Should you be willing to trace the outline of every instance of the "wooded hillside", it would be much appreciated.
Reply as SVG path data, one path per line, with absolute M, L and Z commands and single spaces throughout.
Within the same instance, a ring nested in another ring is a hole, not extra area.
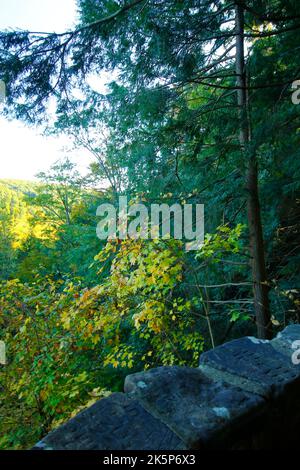
M 197 365 L 201 352 L 236 337 L 252 334 L 268 339 L 287 324 L 300 322 L 300 260 L 299 245 L 300 195 L 299 148 L 300 106 L 292 97 L 300 71 L 299 54 L 300 26 L 299 3 L 295 0 L 210 1 L 206 0 L 77 0 L 81 19 L 75 29 L 62 34 L 13 31 L 0 32 L 0 78 L 6 83 L 7 97 L 4 114 L 16 117 L 53 135 L 67 134 L 73 139 L 74 147 L 90 152 L 94 159 L 87 177 L 80 175 L 70 160 L 59 162 L 39 177 L 40 183 L 0 180 L 0 338 L 7 346 L 8 363 L 0 368 L 0 413 L 1 417 L 0 448 L 27 448 L 55 426 L 95 400 L 119 389 L 126 373 L 161 365 Z M 102 202 L 117 205 L 120 194 L 149 208 L 151 204 L 205 204 L 205 240 L 197 251 L 186 251 L 184 241 L 171 238 L 98 240 L 96 209 Z M 111 75 L 107 93 L 99 94 L 88 85 L 88 75 L 101 76 L 104 71 Z M 49 113 L 49 100 L 56 105 L 55 117 Z

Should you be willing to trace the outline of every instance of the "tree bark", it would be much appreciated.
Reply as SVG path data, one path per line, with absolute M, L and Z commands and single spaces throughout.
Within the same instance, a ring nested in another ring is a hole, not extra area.
M 247 202 L 247 211 L 249 231 L 249 239 L 254 300 L 254 307 L 256 316 L 257 334 L 259 338 L 268 339 L 272 335 L 270 311 L 269 306 L 268 289 L 265 260 L 263 235 L 258 187 L 258 174 L 256 156 L 250 145 L 251 141 L 250 126 L 247 107 L 247 85 L 245 65 L 244 42 L 244 9 L 241 1 L 235 6 L 236 28 L 236 64 L 237 86 L 237 99 L 239 110 L 239 138 L 242 155 L 246 162 L 246 180 Z

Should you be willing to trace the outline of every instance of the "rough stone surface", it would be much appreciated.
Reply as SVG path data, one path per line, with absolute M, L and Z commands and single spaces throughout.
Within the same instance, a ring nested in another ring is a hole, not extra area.
M 222 379 L 231 384 L 238 385 L 249 392 L 256 393 L 266 397 L 279 395 L 284 391 L 285 387 L 300 377 L 300 369 L 292 364 L 286 357 L 272 347 L 269 341 L 258 340 L 255 338 L 245 337 L 220 346 L 201 355 L 200 362 L 200 369 L 210 377 L 216 379 Z
M 51 433 L 35 446 L 34 449 L 95 450 L 172 450 L 195 449 L 276 449 L 284 450 L 298 447 L 299 439 L 300 415 L 300 365 L 293 362 L 296 351 L 300 349 L 300 325 L 290 325 L 271 341 L 265 341 L 250 337 L 232 341 L 201 355 L 199 369 L 180 367 L 162 367 L 145 372 L 127 376 L 125 383 L 125 393 L 114 393 L 110 397 L 103 399 Z
M 270 343 L 274 349 L 288 357 L 292 364 L 292 356 L 296 349 L 300 349 L 300 324 L 294 324 L 288 326 L 273 339 Z M 297 341 L 298 345 L 294 343 Z
M 254 420 L 255 416 L 260 414 L 265 406 L 265 401 L 262 397 L 246 392 L 239 388 L 218 381 L 214 383 L 198 369 L 183 367 L 160 367 L 144 373 L 133 374 L 125 378 L 125 391 L 139 400 L 144 408 L 171 428 L 185 443 L 188 448 L 204 448 L 209 445 L 216 445 L 228 437 L 228 433 L 246 425 L 249 419 Z
M 106 398 L 101 400 L 52 432 L 36 445 L 33 449 L 72 450 L 167 450 L 185 449 L 183 442 L 166 426 L 152 416 L 136 401 L 121 393 L 115 393 Z

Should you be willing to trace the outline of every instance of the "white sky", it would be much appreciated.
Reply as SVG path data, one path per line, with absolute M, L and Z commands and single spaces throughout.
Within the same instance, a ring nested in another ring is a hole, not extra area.
M 34 179 L 34 175 L 40 171 L 45 171 L 52 163 L 66 155 L 62 148 L 68 144 L 67 138 L 44 137 L 39 134 L 39 130 L 30 128 L 17 121 L 9 121 L 0 116 L 0 178 L 23 179 L 29 180 Z M 72 27 L 76 19 L 76 0 L 0 0 L 0 30 L 21 28 L 32 31 L 51 32 L 61 32 Z M 72 159 L 79 164 L 79 169 L 84 173 L 91 159 L 85 152 L 78 151 Z

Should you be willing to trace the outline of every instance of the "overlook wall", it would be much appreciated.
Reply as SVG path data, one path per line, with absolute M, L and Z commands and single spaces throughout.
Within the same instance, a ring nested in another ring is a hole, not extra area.
M 271 341 L 258 340 L 252 337 L 246 337 L 226 343 L 201 355 L 199 368 L 177 367 L 161 367 L 144 372 L 133 374 L 126 377 L 124 389 L 126 393 L 115 393 L 101 400 L 52 432 L 35 445 L 34 449 L 60 450 L 166 450 L 189 449 L 275 449 L 297 448 L 299 444 L 298 438 L 300 419 L 300 365 L 294 364 L 296 355 L 294 341 L 300 340 L 300 325 L 289 325 Z

